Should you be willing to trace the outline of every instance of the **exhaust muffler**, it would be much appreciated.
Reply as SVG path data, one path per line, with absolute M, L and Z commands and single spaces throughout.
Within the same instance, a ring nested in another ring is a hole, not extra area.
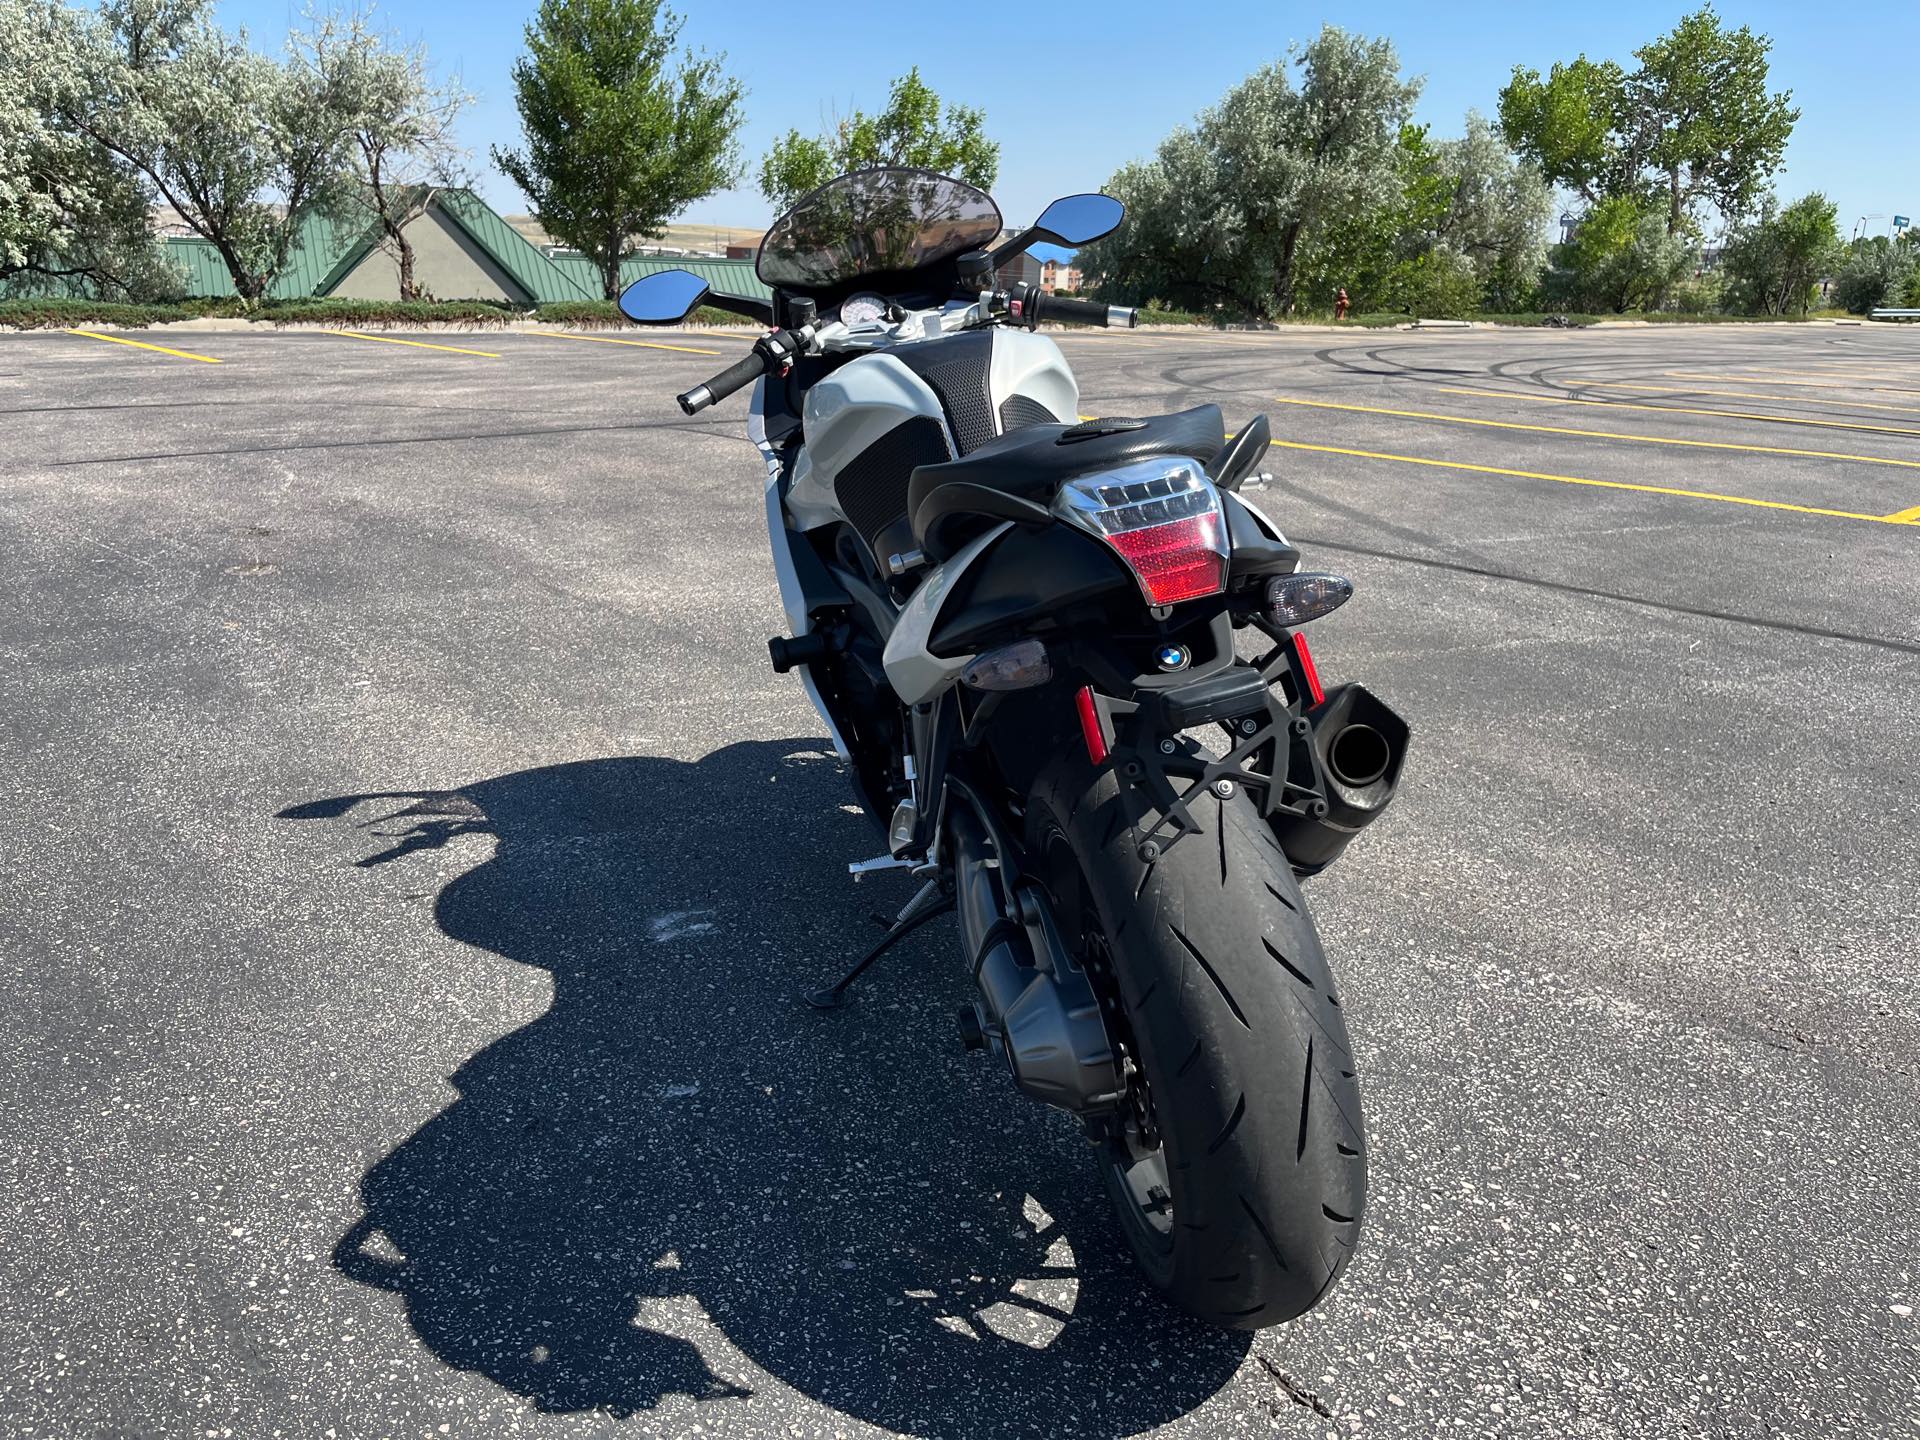
M 1312 746 L 1323 787 L 1326 813 L 1299 817 L 1279 816 L 1274 819 L 1275 834 L 1295 871 L 1313 875 L 1339 857 L 1355 836 L 1383 813 L 1394 797 L 1411 733 L 1406 721 L 1362 685 L 1355 683 L 1335 688 L 1306 716 L 1313 727 Z
M 1117 1062 L 1092 985 L 1063 944 L 1044 892 L 1022 885 L 1010 900 L 1003 892 L 1003 870 L 994 841 L 969 803 L 956 804 L 947 822 L 953 857 L 956 917 L 980 996 L 969 1031 L 982 1037 L 1005 1059 L 1019 1088 L 1035 1098 L 1078 1115 L 1113 1110 L 1122 1094 Z

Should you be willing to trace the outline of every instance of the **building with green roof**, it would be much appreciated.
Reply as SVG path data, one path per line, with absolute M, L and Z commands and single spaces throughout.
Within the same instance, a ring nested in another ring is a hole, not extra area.
M 592 262 L 578 252 L 535 245 L 469 189 L 442 189 L 406 231 L 415 251 L 415 278 L 427 295 L 438 300 L 496 300 L 523 307 L 601 299 L 600 275 Z M 288 263 L 268 289 L 271 300 L 333 296 L 372 300 L 395 300 L 399 294 L 397 261 L 380 246 L 377 227 L 341 226 L 316 213 L 305 218 Z M 696 272 L 717 290 L 766 298 L 769 289 L 756 277 L 752 261 L 633 256 L 622 265 L 623 282 L 667 268 L 683 268 Z M 211 243 L 197 237 L 168 237 L 165 254 L 184 269 L 189 296 L 226 297 L 236 293 L 225 264 Z

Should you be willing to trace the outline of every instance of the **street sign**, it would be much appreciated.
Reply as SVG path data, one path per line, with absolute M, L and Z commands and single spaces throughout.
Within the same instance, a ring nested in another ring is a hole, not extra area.
M 1896 229 L 1901 229 L 1909 227 L 1911 223 L 1909 217 L 1898 215 L 1893 216 L 1893 224 Z

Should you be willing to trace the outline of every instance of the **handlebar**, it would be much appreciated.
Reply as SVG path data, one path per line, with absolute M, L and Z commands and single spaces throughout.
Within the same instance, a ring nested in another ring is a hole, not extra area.
M 1117 328 L 1133 328 L 1137 323 L 1137 311 L 1131 308 L 1109 306 L 1093 301 L 1051 295 L 1036 289 L 1027 294 L 1024 300 L 1030 325 L 1048 320 L 1073 322 Z
M 680 408 L 690 416 L 751 384 L 763 375 L 784 369 L 806 347 L 809 331 L 777 330 L 759 339 L 749 354 L 705 382 L 675 397 Z

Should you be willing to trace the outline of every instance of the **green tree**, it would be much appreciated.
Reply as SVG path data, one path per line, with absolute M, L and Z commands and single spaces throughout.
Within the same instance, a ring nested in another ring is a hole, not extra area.
M 423 46 L 397 47 L 375 30 L 365 13 L 321 16 L 290 39 L 290 50 L 313 86 L 334 96 L 347 115 L 350 142 L 344 151 L 349 181 L 342 194 L 342 212 L 375 228 L 381 248 L 396 261 L 401 300 L 423 299 L 415 274 L 415 250 L 406 228 L 427 211 L 437 189 L 470 183 L 469 157 L 454 133 L 458 117 L 474 100 L 458 83 L 434 77 Z
M 1121 230 L 1082 253 L 1106 295 L 1217 303 L 1259 316 L 1291 314 L 1297 303 L 1300 259 L 1319 231 L 1344 219 L 1388 207 L 1401 191 L 1402 137 L 1420 82 L 1403 78 L 1391 41 L 1360 38 L 1328 25 L 1312 43 L 1248 77 L 1187 130 L 1175 131 L 1151 162 L 1122 168 L 1107 187 L 1130 208 Z M 1297 88 L 1288 69 L 1301 72 Z
M 141 176 L 196 234 L 215 246 L 243 299 L 258 300 L 289 259 L 308 211 L 330 209 L 338 200 L 349 118 L 322 78 L 251 51 L 244 32 L 228 35 L 214 24 L 210 0 L 110 0 L 102 12 L 77 26 L 74 43 L 88 85 L 61 101 L 60 120 Z
M 1553 209 L 1551 188 L 1533 162 L 1516 159 L 1496 130 L 1479 112 L 1469 111 L 1462 138 L 1441 142 L 1436 148 L 1436 174 L 1447 200 L 1433 227 L 1434 247 L 1455 253 L 1467 260 L 1485 302 L 1499 310 L 1521 309 L 1535 288 L 1547 256 L 1546 228 Z
M 1881 305 L 1901 306 L 1910 284 L 1920 275 L 1915 243 L 1875 235 L 1856 238 L 1838 262 L 1834 275 L 1833 297 L 1836 304 L 1855 314 L 1864 314 Z
M 1840 259 L 1841 245 L 1836 219 L 1836 205 L 1817 191 L 1777 210 L 1770 199 L 1763 203 L 1759 219 L 1736 232 L 1726 246 L 1721 260 L 1728 284 L 1728 298 L 1735 308 L 1751 313 L 1779 314 L 1806 313 L 1813 303 L 1817 281 Z
M 1449 178 L 1442 173 L 1439 150 L 1428 139 L 1428 127 L 1408 124 L 1401 126 L 1394 158 L 1396 181 L 1382 204 L 1330 214 L 1311 234 L 1301 249 L 1295 290 L 1321 308 L 1330 306 L 1338 289 L 1346 289 L 1356 311 L 1413 310 L 1432 296 L 1430 266 L 1425 265 L 1451 201 Z
M 1770 39 L 1745 26 L 1728 31 L 1710 4 L 1683 17 L 1672 31 L 1635 51 L 1638 67 L 1629 73 L 1611 61 L 1555 64 L 1544 81 L 1538 71 L 1517 67 L 1499 99 L 1500 122 L 1508 144 L 1539 165 L 1547 180 L 1576 190 L 1591 204 L 1607 198 L 1662 196 L 1668 234 L 1683 233 L 1703 200 L 1734 220 L 1750 211 L 1781 164 L 1798 113 L 1788 92 L 1768 92 Z
M 1583 55 L 1569 63 L 1555 62 L 1544 80 L 1537 71 L 1518 67 L 1498 98 L 1498 120 L 1507 143 L 1537 165 L 1547 182 L 1574 190 L 1591 205 L 1608 195 L 1630 193 L 1634 188 L 1634 165 L 1618 131 L 1626 111 L 1624 73 L 1614 61 L 1591 62 Z
M 723 57 L 683 52 L 672 68 L 682 21 L 657 0 L 544 0 L 526 32 L 527 54 L 515 63 L 513 77 L 526 148 L 492 151 L 495 164 L 524 191 L 542 227 L 592 260 L 601 275 L 605 298 L 618 298 L 622 262 L 688 205 L 732 183 L 738 177 L 737 133 L 744 90 L 723 70 Z
M 1659 207 L 1631 196 L 1617 196 L 1600 201 L 1584 216 L 1573 239 L 1555 250 L 1556 273 L 1549 287 L 1553 300 L 1580 310 L 1624 313 L 1632 308 L 1655 308 L 1694 266 L 1691 234 L 1669 235 Z
M 93 293 L 134 300 L 169 298 L 181 290 L 181 273 L 164 259 L 149 222 L 150 191 L 130 168 L 66 124 L 62 117 L 90 87 L 78 38 L 78 16 L 55 0 L 0 0 L 0 288 L 16 293 Z
M 985 137 L 983 111 L 962 105 L 946 105 L 922 79 L 917 66 L 891 84 L 887 108 L 871 116 L 857 110 L 820 137 L 808 137 L 793 129 L 774 142 L 760 165 L 760 189 L 777 212 L 786 210 L 799 198 L 832 178 L 858 169 L 896 166 L 917 168 L 951 176 L 983 190 L 990 190 L 998 173 L 999 145 Z

